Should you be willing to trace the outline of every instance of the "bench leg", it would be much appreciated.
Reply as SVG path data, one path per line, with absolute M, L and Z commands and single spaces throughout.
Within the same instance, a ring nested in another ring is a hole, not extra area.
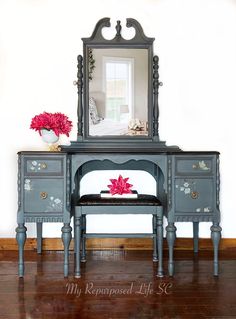
M 81 214 L 78 214 L 78 212 L 76 212 L 75 217 L 74 216 L 75 220 L 74 236 L 76 244 L 75 259 L 75 276 L 76 278 L 80 278 L 81 277 L 80 266 L 80 254 L 81 236 Z M 79 207 L 78 209 L 80 209 Z
M 82 215 L 82 226 L 81 243 L 82 249 L 81 262 L 86 262 L 86 236 L 85 238 L 86 232 L 86 215 Z
M 157 238 L 156 236 L 157 241 L 158 257 L 158 265 L 157 276 L 159 277 L 163 277 L 163 217 L 157 216 L 157 224 L 156 222 L 157 228 Z
M 73 222 L 74 236 L 74 256 L 76 253 L 76 246 L 77 244 L 75 238 L 75 217 L 73 217 Z
M 157 216 L 155 215 L 153 215 L 152 223 L 153 227 L 153 236 L 154 234 L 153 239 L 153 262 L 157 262 L 158 261 L 157 246 Z

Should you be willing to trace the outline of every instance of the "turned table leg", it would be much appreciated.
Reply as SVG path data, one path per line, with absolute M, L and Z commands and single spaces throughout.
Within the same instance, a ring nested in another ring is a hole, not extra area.
M 194 249 L 194 253 L 198 253 L 198 246 L 199 230 L 199 222 L 193 222 L 193 239 Z
M 27 229 L 24 225 L 23 223 L 20 223 L 16 229 L 16 239 L 18 244 L 19 258 L 18 267 L 18 271 L 19 277 L 23 277 L 24 275 L 24 247 L 26 239 L 26 233 Z
M 222 228 L 218 225 L 220 224 L 218 223 L 213 222 L 213 225 L 211 227 L 211 237 L 213 242 L 214 252 L 214 276 L 218 276 L 219 267 L 218 264 L 218 252 L 219 244 L 221 237 L 221 232 Z
M 62 239 L 64 247 L 64 277 L 67 277 L 69 272 L 69 248 L 72 237 L 72 229 L 69 223 L 64 223 L 64 225 L 61 230 L 62 232 Z
M 42 222 L 38 222 L 36 223 L 37 231 L 37 253 L 40 254 L 42 253 Z
M 173 258 L 174 244 L 176 237 L 176 228 L 174 224 L 175 223 L 168 223 L 167 227 L 166 228 L 167 234 L 166 232 L 167 244 L 168 242 L 169 255 L 168 268 L 169 276 L 173 276 L 174 274 L 174 260 Z

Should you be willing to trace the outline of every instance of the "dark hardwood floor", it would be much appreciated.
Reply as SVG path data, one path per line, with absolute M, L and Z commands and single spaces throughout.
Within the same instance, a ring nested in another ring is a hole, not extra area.
M 63 279 L 63 252 L 45 252 L 41 255 L 37 255 L 36 252 L 26 251 L 25 256 L 26 273 L 24 279 L 18 279 L 17 272 L 17 251 L 0 251 L 0 318 L 29 319 L 50 318 L 54 319 L 61 318 L 130 318 L 134 319 L 143 318 L 185 318 L 189 319 L 194 318 L 236 318 L 236 251 L 220 252 L 220 276 L 216 279 L 212 274 L 212 252 L 206 251 L 200 252 L 198 258 L 190 251 L 175 251 L 176 273 L 173 279 L 167 276 L 161 279 L 155 276 L 156 266 L 151 257 L 151 251 L 88 251 L 87 262 L 82 265 L 82 279 L 73 278 L 73 252 L 70 256 L 70 275 L 68 279 Z M 164 266 L 167 272 L 167 252 L 165 251 Z

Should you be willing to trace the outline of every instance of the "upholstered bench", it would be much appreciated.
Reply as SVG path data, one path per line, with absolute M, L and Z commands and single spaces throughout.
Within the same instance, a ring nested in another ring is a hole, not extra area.
M 156 196 L 150 195 L 138 195 L 138 198 L 101 198 L 100 194 L 94 194 L 90 195 L 85 195 L 80 198 L 75 207 L 74 234 L 75 240 L 75 277 L 79 278 L 81 274 L 80 269 L 80 265 L 81 261 L 86 261 L 86 238 L 149 238 L 147 237 L 153 238 L 153 261 L 158 261 L 157 277 L 163 277 L 162 253 L 163 245 L 163 209 L 161 203 Z M 121 233 L 117 234 L 93 233 L 86 233 L 86 215 L 90 214 L 153 214 L 153 233 L 147 233 L 135 234 L 131 233 L 127 234 Z M 82 250 L 82 255 L 80 252 L 80 247 Z

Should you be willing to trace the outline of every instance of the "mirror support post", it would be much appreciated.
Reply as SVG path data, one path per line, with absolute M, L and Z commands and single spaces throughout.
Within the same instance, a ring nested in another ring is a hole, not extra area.
M 158 73 L 159 65 L 159 57 L 155 55 L 153 58 L 153 140 L 158 141 L 159 141 L 159 108 L 158 99 L 159 89 L 159 85 L 162 85 L 162 83 L 159 83 L 159 71 Z
M 78 120 L 77 125 L 77 141 L 82 140 L 83 136 L 83 58 L 80 54 L 77 58 L 77 63 L 78 61 L 77 68 L 78 68 L 77 75 L 77 80 L 78 98 L 77 117 Z

